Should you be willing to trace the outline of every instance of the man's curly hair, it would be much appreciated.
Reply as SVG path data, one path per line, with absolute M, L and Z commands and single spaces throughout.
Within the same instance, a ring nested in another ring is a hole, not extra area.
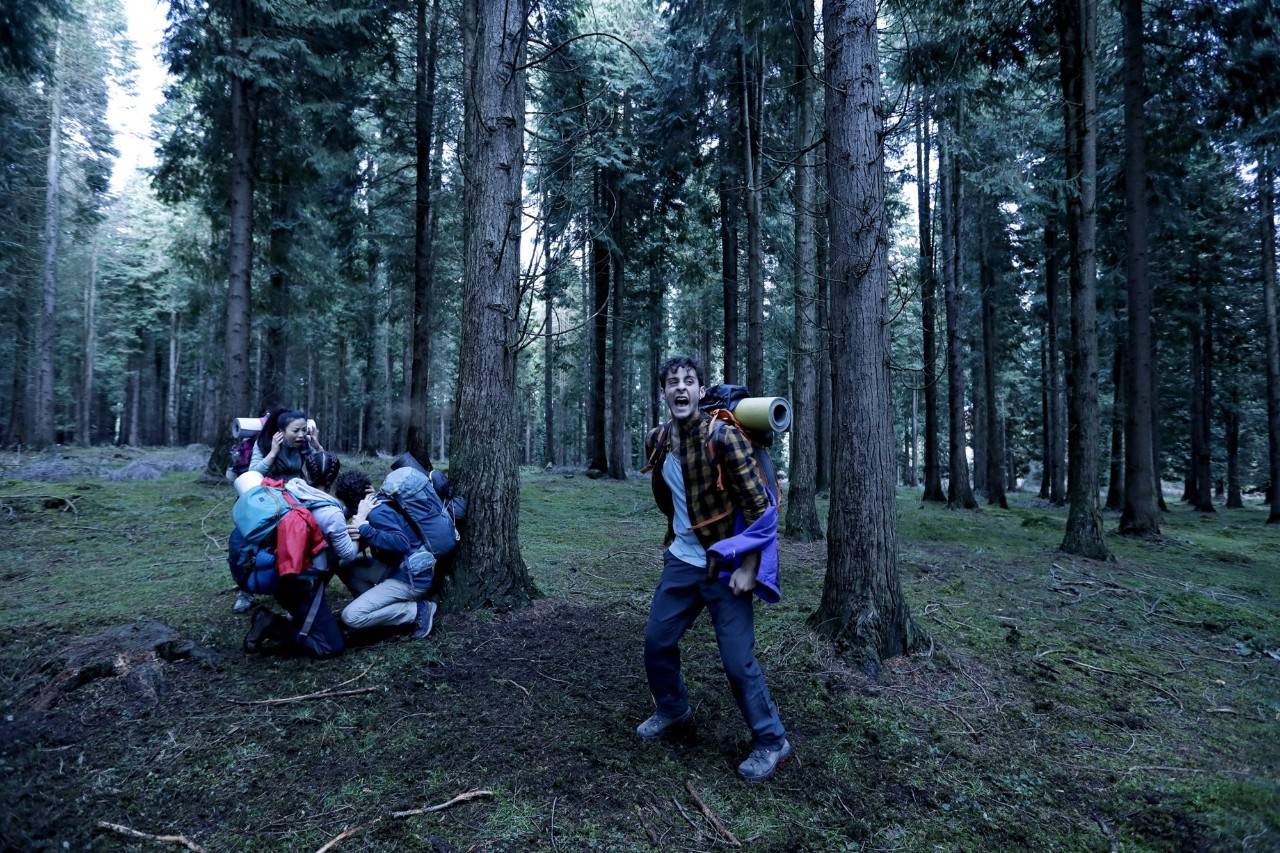
M 370 478 L 363 472 L 356 470 L 350 470 L 341 473 L 334 482 L 333 494 L 344 506 L 348 515 L 355 515 L 360 502 L 368 492 L 372 485 Z

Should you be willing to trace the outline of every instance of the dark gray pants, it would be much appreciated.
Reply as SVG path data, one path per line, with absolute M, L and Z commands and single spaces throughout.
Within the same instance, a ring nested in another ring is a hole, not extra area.
M 708 580 L 706 570 L 683 561 L 666 551 L 663 571 L 653 598 L 645 631 L 644 660 L 649 684 L 658 712 L 670 718 L 681 716 L 689 707 L 687 690 L 680 673 L 679 640 L 704 607 L 710 612 L 723 665 L 736 701 L 757 745 L 772 748 L 780 747 L 785 735 L 776 707 L 770 697 L 763 673 L 754 655 L 753 594 L 736 595 L 719 579 Z

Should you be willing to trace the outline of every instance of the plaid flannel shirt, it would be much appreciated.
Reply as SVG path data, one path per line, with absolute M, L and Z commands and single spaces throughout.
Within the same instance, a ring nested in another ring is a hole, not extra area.
M 662 474 L 662 467 L 670 447 L 670 431 L 679 430 L 679 446 L 677 453 L 683 475 L 691 527 L 705 549 L 734 534 L 734 510 L 740 509 L 748 526 L 760 518 L 770 505 L 769 494 L 754 457 L 750 441 L 734 425 L 723 423 L 715 432 L 712 442 L 714 461 L 708 450 L 708 436 L 714 422 L 704 412 L 698 412 L 695 417 L 651 430 L 646 439 L 646 456 L 653 471 L 651 481 L 655 501 L 668 520 L 664 546 L 674 541 L 673 519 L 674 507 L 670 490 Z M 709 560 L 708 573 L 716 571 Z

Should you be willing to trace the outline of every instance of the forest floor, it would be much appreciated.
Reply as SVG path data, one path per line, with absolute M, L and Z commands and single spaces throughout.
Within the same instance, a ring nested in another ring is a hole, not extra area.
M 345 829 L 373 825 L 342 840 L 337 850 L 450 849 L 729 849 L 733 843 L 704 816 L 693 792 L 745 848 L 821 850 L 1278 850 L 1280 836 L 1280 529 L 1264 527 L 1261 506 L 1201 516 L 1174 503 L 1159 542 L 1110 540 L 1118 561 L 1099 564 L 1057 552 L 1066 512 L 1017 493 L 1010 509 L 959 513 L 920 504 L 914 491 L 899 490 L 902 582 L 913 613 L 933 639 L 931 653 L 891 661 L 880 684 L 852 671 L 804 626 L 821 593 L 824 544 L 783 544 L 783 602 L 757 608 L 757 651 L 797 751 L 771 783 L 749 787 L 733 774 L 750 743 L 722 675 L 709 622 L 701 618 L 682 646 L 698 728 L 674 743 L 641 744 L 631 730 L 651 709 L 640 659 L 643 623 L 660 564 L 661 523 L 643 479 L 619 483 L 526 471 L 520 528 L 523 554 L 544 597 L 520 612 L 444 615 L 427 641 L 390 640 L 326 662 L 251 657 L 239 649 L 247 618 L 231 613 L 233 591 L 223 558 L 232 490 L 178 472 L 143 482 L 0 480 L 0 730 L 0 849 L 115 849 L 140 844 L 97 826 L 101 820 L 156 834 L 181 834 L 208 850 L 317 850 Z M 155 653 L 121 654 L 64 676 L 103 631 L 155 619 L 177 633 Z M 494 793 L 428 815 L 390 817 L 476 789 Z M 336 688 L 357 693 L 281 704 L 242 704 Z M 334 607 L 348 599 L 335 582 Z

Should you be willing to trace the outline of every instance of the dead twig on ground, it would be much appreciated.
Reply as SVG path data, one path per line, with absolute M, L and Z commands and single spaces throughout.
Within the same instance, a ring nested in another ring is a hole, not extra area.
M 183 835 L 158 835 L 144 832 L 119 824 L 102 821 L 98 821 L 97 826 L 121 835 L 162 844 L 179 845 L 195 853 L 205 853 L 205 849 Z
M 441 811 L 458 804 L 485 797 L 493 796 L 494 791 L 486 789 L 477 789 L 458 795 L 443 803 L 428 807 L 392 812 L 387 815 L 378 817 L 366 824 L 346 829 L 317 849 L 316 853 L 327 853 L 343 841 L 349 838 L 367 831 L 381 822 L 384 818 L 401 819 Z
M 353 695 L 365 694 L 377 691 L 378 687 L 369 687 L 346 690 L 339 689 L 364 677 L 372 668 L 372 664 L 356 676 L 327 689 L 311 693 L 288 697 L 252 700 L 228 699 L 232 704 L 245 705 L 279 705 L 302 701 Z
M 635 809 L 636 814 L 641 826 L 645 833 L 651 845 L 656 848 L 661 848 L 659 839 L 656 833 L 648 824 L 645 820 L 643 812 L 640 806 L 636 804 Z
M 1175 693 L 1152 682 L 1131 673 L 1099 667 L 1084 663 L 1072 658 L 1063 658 L 1063 663 L 1067 665 L 1093 671 L 1111 674 L 1132 679 L 1148 686 L 1173 700 L 1178 706 L 1180 710 L 1186 710 L 1182 701 Z
M 742 843 L 723 822 L 705 803 L 697 793 L 690 780 L 686 780 L 685 787 L 691 797 L 703 815 L 719 836 L 734 847 L 741 847 Z

